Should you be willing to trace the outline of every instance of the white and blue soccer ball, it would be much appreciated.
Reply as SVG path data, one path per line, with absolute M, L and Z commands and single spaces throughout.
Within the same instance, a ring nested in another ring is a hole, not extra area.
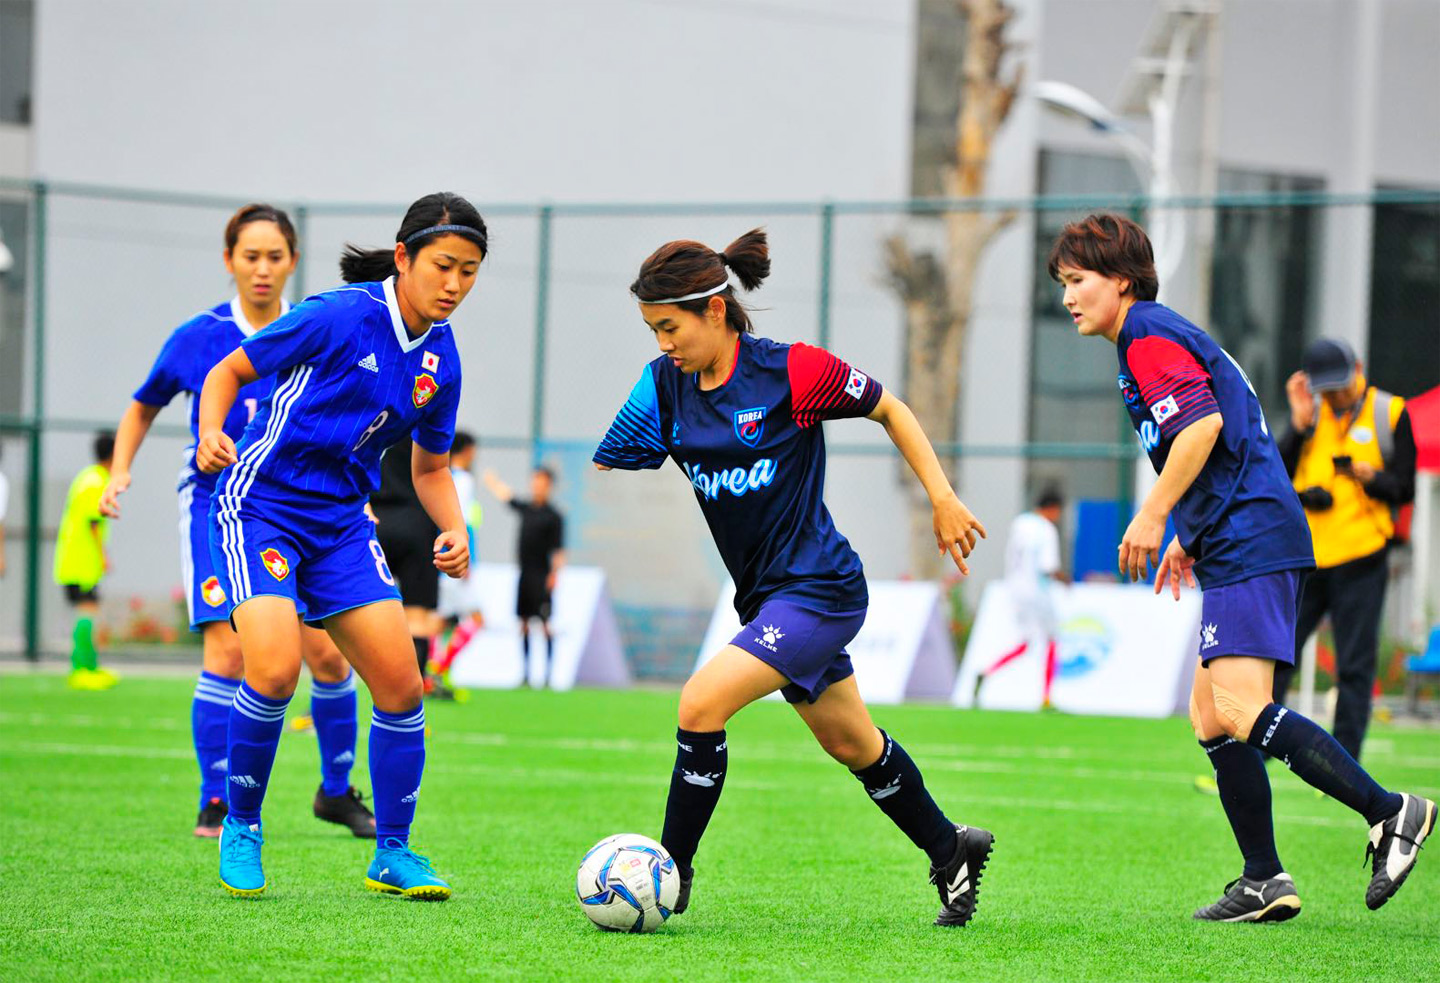
M 577 873 L 576 890 L 581 908 L 594 924 L 606 930 L 640 933 L 653 931 L 668 919 L 678 898 L 680 878 L 674 861 L 658 842 L 638 834 L 617 834 L 603 839 L 585 854 Z

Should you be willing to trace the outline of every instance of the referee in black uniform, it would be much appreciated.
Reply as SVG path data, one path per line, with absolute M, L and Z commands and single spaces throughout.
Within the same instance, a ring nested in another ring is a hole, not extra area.
M 521 685 L 529 685 L 529 627 L 531 619 L 539 619 L 544 633 L 545 645 L 542 680 L 549 681 L 552 638 L 550 625 L 552 593 L 560 570 L 564 564 L 564 521 L 562 516 L 549 502 L 554 483 L 554 472 L 544 466 L 533 469 L 530 500 L 517 499 L 510 488 L 492 471 L 485 471 L 484 480 L 491 493 L 519 514 L 520 524 L 517 549 L 519 568 L 516 614 L 519 619 L 525 672 Z

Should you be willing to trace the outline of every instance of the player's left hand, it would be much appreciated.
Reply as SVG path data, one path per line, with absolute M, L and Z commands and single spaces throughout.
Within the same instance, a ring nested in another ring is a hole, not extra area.
M 1197 587 L 1193 572 L 1194 558 L 1188 555 L 1181 545 L 1177 534 L 1161 559 L 1156 575 L 1154 586 L 1155 594 L 1160 594 L 1167 581 L 1174 600 L 1179 601 L 1181 597 L 1181 585 L 1182 577 L 1186 585 L 1193 589 Z
M 1359 481 L 1362 485 L 1367 484 L 1376 476 L 1377 470 L 1372 464 L 1362 461 L 1352 461 L 1349 471 L 1349 474 Z
M 984 526 L 952 492 L 933 506 L 933 525 L 938 550 L 941 555 L 949 553 L 961 575 L 968 575 L 969 570 L 965 560 L 974 548 L 978 538 L 988 538 Z
M 1136 582 L 1148 578 L 1150 569 L 1159 565 L 1159 553 L 1165 529 L 1166 516 L 1162 514 L 1157 517 L 1142 508 L 1129 525 L 1118 548 L 1118 566 L 1122 579 L 1127 582 Z
M 462 579 L 468 571 L 469 559 L 468 534 L 465 529 L 457 531 L 444 531 L 434 541 L 434 564 L 440 571 L 453 579 Z

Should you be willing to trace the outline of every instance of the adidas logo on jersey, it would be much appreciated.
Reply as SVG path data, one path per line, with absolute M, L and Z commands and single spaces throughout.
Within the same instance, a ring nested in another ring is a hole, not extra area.
M 373 352 L 363 358 L 357 363 L 359 367 L 368 371 L 378 374 L 379 369 L 378 362 Z

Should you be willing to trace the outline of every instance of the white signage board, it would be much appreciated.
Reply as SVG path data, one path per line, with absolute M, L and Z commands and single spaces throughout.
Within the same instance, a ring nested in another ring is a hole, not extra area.
M 1157 597 L 1149 586 L 1081 584 L 1072 587 L 1056 586 L 1051 593 L 1058 628 L 1057 667 L 1050 698 L 1055 709 L 1078 714 L 1159 717 L 1188 712 L 1189 692 L 1198 655 L 1201 605 L 1199 592 L 1186 589 L 1178 603 L 1167 592 Z M 1043 639 L 1027 637 L 1010 590 L 1002 580 L 990 583 L 982 596 L 952 699 L 960 707 L 977 706 L 977 678 L 1023 642 L 1030 642 L 1024 653 L 987 677 L 979 688 L 978 706 L 985 709 L 1034 710 L 1041 708 L 1047 647 Z
M 551 625 L 553 637 L 549 681 L 542 678 L 545 639 L 536 621 L 530 624 L 530 666 L 524 666 L 516 607 L 518 568 L 513 564 L 480 563 L 474 572 L 485 625 L 457 656 L 451 668 L 451 680 L 456 686 L 478 688 L 515 688 L 528 678 L 531 685 L 567 691 L 575 686 L 623 687 L 631 683 L 618 628 L 608 594 L 602 568 L 567 566 L 560 571 L 553 597 Z
M 845 647 L 853 662 L 860 695 L 869 704 L 895 704 L 910 700 L 942 701 L 950 697 L 955 678 L 955 660 L 940 588 L 933 582 L 870 582 L 867 619 L 855 639 Z M 722 589 L 697 658 L 697 669 L 726 646 L 742 628 L 734 608 L 734 584 L 729 582 Z

